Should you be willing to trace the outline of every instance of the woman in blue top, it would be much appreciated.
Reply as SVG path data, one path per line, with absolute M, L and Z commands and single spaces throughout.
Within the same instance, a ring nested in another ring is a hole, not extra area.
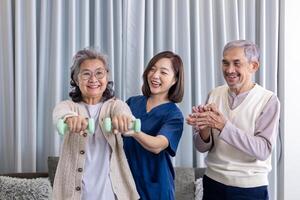
M 181 58 L 177 55 L 170 51 L 166 51 L 158 54 L 153 57 L 148 64 L 143 74 L 143 84 L 142 88 L 143 96 L 135 96 L 128 99 L 127 102 L 134 116 L 140 119 L 142 125 L 141 132 L 134 133 L 129 137 L 124 137 L 124 148 L 128 161 L 133 176 L 139 193 L 142 200 L 171 200 L 175 199 L 174 184 L 174 170 L 169 156 L 175 156 L 178 144 L 182 134 L 183 128 L 183 115 L 175 103 L 181 102 L 183 97 L 184 89 L 184 79 L 183 64 Z

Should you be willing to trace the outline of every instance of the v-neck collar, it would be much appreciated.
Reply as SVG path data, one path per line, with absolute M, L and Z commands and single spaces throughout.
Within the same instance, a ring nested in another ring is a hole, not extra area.
M 164 106 L 173 103 L 171 101 L 160 104 L 152 108 L 151 110 L 147 111 L 147 102 L 148 98 L 144 96 L 143 102 L 144 104 L 144 110 L 146 114 L 150 114 L 153 110 L 159 109 L 157 108 L 162 107 Z

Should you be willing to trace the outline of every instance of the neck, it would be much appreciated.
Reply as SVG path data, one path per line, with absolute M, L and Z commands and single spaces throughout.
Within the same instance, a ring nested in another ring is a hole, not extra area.
M 153 108 L 157 106 L 165 103 L 166 103 L 171 101 L 167 98 L 162 98 L 161 96 L 153 95 L 149 97 L 147 101 L 147 112 L 149 112 Z
M 234 88 L 230 88 L 230 91 L 236 93 L 234 94 L 238 95 L 245 92 L 250 91 L 255 85 L 255 83 L 251 82 L 249 83 L 244 85 L 240 87 Z
M 101 98 L 97 97 L 98 98 L 83 98 L 83 102 L 89 105 L 94 105 L 100 102 Z
M 153 104 L 158 104 L 158 105 L 163 103 L 168 102 L 170 101 L 167 96 L 157 95 L 151 95 L 148 99 L 148 101 L 152 103 Z

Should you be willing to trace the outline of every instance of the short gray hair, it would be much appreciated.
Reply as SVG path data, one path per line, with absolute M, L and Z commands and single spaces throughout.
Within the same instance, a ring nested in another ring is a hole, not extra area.
M 71 78 L 70 82 L 71 88 L 71 92 L 69 92 L 69 96 L 71 97 L 74 102 L 78 102 L 82 101 L 82 95 L 79 87 L 76 82 L 78 82 L 78 75 L 80 71 L 80 66 L 85 60 L 96 59 L 102 61 L 108 73 L 109 71 L 107 59 L 107 56 L 98 52 L 94 49 L 90 48 L 86 48 L 81 50 L 80 50 L 75 54 L 73 58 L 73 62 L 71 68 Z M 107 87 L 103 94 L 103 98 L 102 100 L 104 101 L 110 98 L 114 97 L 113 83 L 112 81 L 108 81 Z
M 259 62 L 260 60 L 260 50 L 258 46 L 254 43 L 250 41 L 246 40 L 235 40 L 227 43 L 224 47 L 223 52 L 223 57 L 225 53 L 225 52 L 230 49 L 233 48 L 243 48 L 244 50 L 245 57 L 247 58 L 249 62 L 255 61 Z

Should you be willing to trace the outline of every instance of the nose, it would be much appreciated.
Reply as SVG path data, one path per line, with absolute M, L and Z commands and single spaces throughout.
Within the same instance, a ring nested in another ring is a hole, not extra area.
M 89 79 L 90 82 L 95 82 L 99 80 L 97 79 L 95 74 L 93 73 L 92 73 L 90 78 Z
M 235 72 L 235 68 L 233 64 L 231 64 L 227 66 L 226 71 L 228 73 L 234 73 Z
M 153 74 L 153 78 L 159 78 L 159 71 L 157 69 Z

